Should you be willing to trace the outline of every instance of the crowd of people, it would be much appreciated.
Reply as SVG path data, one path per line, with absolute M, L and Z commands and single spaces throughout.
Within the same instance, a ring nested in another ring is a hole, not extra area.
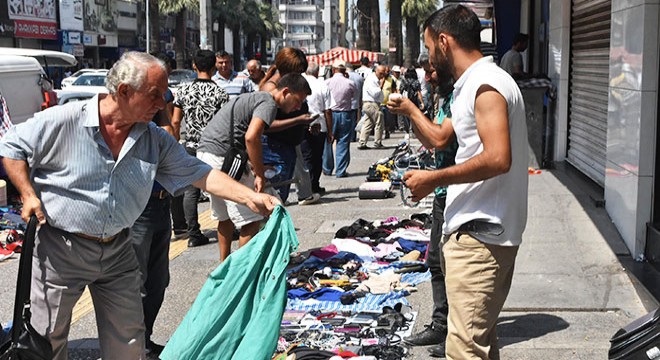
M 428 262 L 432 275 L 434 309 L 432 321 L 423 331 L 403 340 L 411 345 L 430 345 L 430 355 L 457 359 L 498 359 L 496 321 L 510 287 L 516 254 L 526 222 L 527 194 L 527 140 L 523 99 L 513 78 L 480 51 L 479 18 L 465 6 L 451 5 L 435 12 L 424 23 L 424 42 L 429 51 L 414 69 L 372 63 L 365 57 L 358 68 L 341 60 L 334 61 L 330 78 L 319 79 L 319 64 L 308 62 L 302 50 L 282 48 L 266 73 L 258 60 L 250 60 L 245 71 L 235 72 L 228 52 L 195 51 L 192 65 L 198 77 L 172 94 L 166 83 L 173 64 L 167 56 L 128 52 L 110 68 L 106 81 L 109 94 L 40 112 L 27 122 L 9 128 L 0 141 L 0 156 L 9 178 L 22 197 L 22 218 L 36 215 L 41 225 L 37 234 L 32 284 L 32 325 L 51 342 L 56 359 L 67 359 L 67 340 L 73 307 L 88 286 L 95 305 L 102 359 L 138 359 L 157 356 L 163 347 L 151 341 L 153 326 L 169 282 L 167 254 L 171 237 L 187 238 L 190 248 L 210 242 L 201 231 L 196 210 L 202 190 L 210 195 L 212 218 L 216 219 L 221 261 L 228 257 L 235 232 L 242 247 L 258 232 L 263 221 L 278 204 L 287 204 L 291 185 L 296 184 L 299 205 L 315 204 L 324 193 L 321 174 L 348 177 L 351 142 L 358 141 L 357 149 L 366 150 L 373 135 L 372 148 L 379 148 L 392 131 L 413 132 L 427 148 L 435 149 L 436 171 L 410 171 L 403 176 L 416 201 L 435 191 L 433 226 Z M 502 60 L 519 72 L 518 62 L 506 56 Z M 523 38 L 514 45 L 516 51 L 523 49 Z

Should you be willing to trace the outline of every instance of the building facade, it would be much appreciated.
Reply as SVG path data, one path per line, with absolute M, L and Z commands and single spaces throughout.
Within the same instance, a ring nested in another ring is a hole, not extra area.
M 280 23 L 284 26 L 285 32 L 282 39 L 273 39 L 275 54 L 280 48 L 289 46 L 298 47 L 307 54 L 317 54 L 339 46 L 339 37 L 342 27 L 340 21 L 339 0 L 280 0 L 278 6 L 280 17 Z

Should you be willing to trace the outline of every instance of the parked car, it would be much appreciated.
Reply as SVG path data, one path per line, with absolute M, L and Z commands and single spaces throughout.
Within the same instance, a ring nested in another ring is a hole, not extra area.
M 95 73 L 104 72 L 107 74 L 108 70 L 102 69 L 80 69 L 70 76 L 65 78 L 61 81 L 61 88 L 64 89 L 66 88 L 75 82 L 81 75 L 89 73 Z
M 95 72 L 81 75 L 69 86 L 67 86 L 66 90 L 87 92 L 98 93 L 107 93 L 109 92 L 105 85 L 105 79 L 108 72 Z
M 174 69 L 171 73 L 168 79 L 168 87 L 177 87 L 184 83 L 190 82 L 194 81 L 197 77 L 196 71 L 185 69 Z
M 96 93 L 87 91 L 83 91 L 71 90 L 65 89 L 67 90 L 55 90 L 57 94 L 58 98 L 58 105 L 62 105 L 71 102 L 86 100 L 96 95 Z

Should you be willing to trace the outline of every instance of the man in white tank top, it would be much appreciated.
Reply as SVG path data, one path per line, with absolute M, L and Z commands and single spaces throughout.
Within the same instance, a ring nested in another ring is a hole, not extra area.
M 527 219 L 528 160 L 526 120 L 522 95 L 514 80 L 493 62 L 492 57 L 483 57 L 480 51 L 480 21 L 470 9 L 460 5 L 450 5 L 432 14 L 424 24 L 425 45 L 429 50 L 429 58 L 438 73 L 450 72 L 455 82 L 454 101 L 451 107 L 452 118 L 444 120 L 441 126 L 444 130 L 435 143 L 441 148 L 455 135 L 459 145 L 455 166 L 433 171 L 411 171 L 404 175 L 405 184 L 412 190 L 414 201 L 423 198 L 438 186 L 448 186 L 442 244 L 442 259 L 449 309 L 446 355 L 447 359 L 499 359 L 496 329 L 497 319 L 510 289 L 515 260 Z M 415 113 L 410 101 L 397 99 L 387 103 L 391 110 L 400 113 Z

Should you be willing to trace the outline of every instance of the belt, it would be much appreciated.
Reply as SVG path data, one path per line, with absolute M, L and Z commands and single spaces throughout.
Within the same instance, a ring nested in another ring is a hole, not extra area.
M 98 237 L 93 236 L 82 233 L 75 233 L 75 235 L 84 239 L 95 241 L 101 243 L 109 243 L 115 240 L 121 233 L 121 232 L 118 233 L 109 237 L 104 238 Z
M 472 220 L 460 226 L 458 229 L 459 232 L 466 232 L 470 233 L 497 236 L 501 235 L 504 231 L 504 227 L 501 225 L 478 220 Z
M 156 191 L 152 192 L 151 197 L 152 198 L 158 199 L 161 200 L 166 199 L 169 195 L 169 193 L 165 190 L 159 190 L 161 191 Z

